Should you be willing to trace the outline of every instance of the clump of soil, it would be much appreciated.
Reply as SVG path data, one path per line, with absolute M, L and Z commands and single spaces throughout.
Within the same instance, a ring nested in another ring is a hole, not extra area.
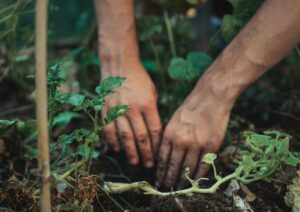
M 155 198 L 154 197 L 151 203 L 150 210 L 151 211 L 186 211 L 191 212 L 195 211 L 196 212 L 203 211 L 207 212 L 224 211 L 239 211 L 238 209 L 233 206 L 232 200 L 228 198 L 225 195 L 218 193 L 211 195 L 194 195 L 189 197 L 187 196 L 171 197 L 159 199 Z
M 35 198 L 33 196 L 29 188 L 29 186 L 24 183 L 20 181 L 15 177 L 14 176 L 9 179 L 7 184 L 5 188 L 1 189 L 0 190 L 0 203 L 1 207 L 5 208 L 9 211 L 11 210 L 29 212 L 36 211 L 37 209 L 37 202 Z

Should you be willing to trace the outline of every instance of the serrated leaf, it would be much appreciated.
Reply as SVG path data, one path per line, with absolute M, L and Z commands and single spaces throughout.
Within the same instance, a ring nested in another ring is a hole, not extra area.
M 62 127 L 67 125 L 75 118 L 81 118 L 82 116 L 78 113 L 70 111 L 60 112 L 56 117 L 55 115 L 53 122 L 53 126 L 57 126 Z
M 108 124 L 112 122 L 118 118 L 119 117 L 125 114 L 130 108 L 129 106 L 125 105 L 121 105 L 117 106 L 110 108 L 106 114 L 105 120 L 105 124 Z
M 6 120 L 0 120 L 0 138 L 4 136 L 5 136 L 5 135 L 11 128 L 12 127 L 16 125 L 17 121 L 18 120 L 10 120 L 12 121 Z
M 99 95 L 101 95 L 105 96 L 112 93 L 116 88 L 120 87 L 125 80 L 125 78 L 117 76 L 113 77 L 109 77 L 103 80 L 102 80 L 101 84 L 96 87 L 95 90 Z
M 82 128 L 83 129 L 77 129 L 73 131 L 69 134 L 64 134 L 60 136 L 59 137 L 57 141 L 58 143 L 62 143 L 69 144 L 73 142 L 74 141 L 80 142 L 83 141 L 84 138 L 90 134 L 90 131 L 86 129 Z
M 55 87 L 57 87 L 63 82 L 65 81 L 60 77 L 60 69 L 59 65 L 56 64 L 56 65 L 51 66 L 48 71 L 47 76 L 47 84 L 51 86 L 51 85 Z
M 34 132 L 35 134 L 37 129 L 36 120 L 30 119 L 31 120 L 22 121 L 18 121 L 16 124 L 18 134 L 19 133 L 25 136 L 26 137 L 28 137 L 34 134 Z
M 76 107 L 81 105 L 83 102 L 85 98 L 85 95 L 79 94 L 63 94 L 59 96 L 59 100 L 60 102 L 65 104 L 69 104 Z

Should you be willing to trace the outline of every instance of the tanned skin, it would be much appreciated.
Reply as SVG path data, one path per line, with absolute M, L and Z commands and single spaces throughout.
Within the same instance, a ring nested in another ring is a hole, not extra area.
M 128 104 L 132 108 L 128 114 L 107 127 L 104 132 L 108 141 L 117 152 L 120 148 L 115 134 L 119 133 L 124 143 L 129 163 L 136 164 L 143 162 L 146 167 L 152 167 L 154 163 L 154 158 L 158 158 L 157 185 L 164 185 L 171 188 L 179 178 L 179 187 L 183 186 L 185 180 L 184 173 L 185 167 L 189 167 L 194 178 L 203 177 L 209 168 L 200 162 L 203 155 L 209 152 L 217 152 L 222 143 L 232 108 L 239 95 L 251 84 L 288 54 L 290 50 L 300 43 L 300 0 L 294 0 L 285 1 L 279 0 L 266 0 L 260 9 L 241 31 L 218 57 L 199 80 L 194 88 L 183 103 L 176 111 L 167 125 L 162 135 L 162 139 L 160 147 L 161 124 L 157 108 L 157 96 L 154 84 L 142 66 L 139 57 L 139 49 L 137 44 L 134 17 L 134 0 L 95 0 L 97 11 L 99 27 L 99 53 L 102 65 L 101 70 L 102 77 L 119 75 L 127 78 L 124 86 L 113 95 L 107 99 L 108 103 L 104 112 L 110 107 L 120 104 Z M 158 155 L 154 154 L 158 149 Z

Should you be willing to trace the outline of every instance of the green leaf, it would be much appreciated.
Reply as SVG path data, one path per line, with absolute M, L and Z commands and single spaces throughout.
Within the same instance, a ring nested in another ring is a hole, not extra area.
M 215 160 L 217 157 L 218 156 L 214 153 L 208 153 L 206 154 L 205 154 L 202 160 L 202 162 L 205 162 L 207 164 L 213 164 Z
M 55 115 L 53 122 L 53 126 L 63 127 L 67 125 L 75 118 L 81 118 L 82 116 L 78 113 L 70 111 L 60 112 L 56 117 Z
M 86 144 L 80 144 L 77 150 L 77 153 L 83 157 L 84 159 L 88 159 L 89 158 L 90 150 L 91 150 L 89 146 Z
M 239 19 L 231 15 L 225 15 L 223 18 L 223 23 L 220 29 L 221 36 L 228 42 L 234 38 L 234 37 L 239 31 L 242 27 L 244 23 Z
M 86 141 L 89 143 L 93 143 L 99 141 L 99 137 L 96 133 L 92 133 L 90 134 L 86 137 Z
M 125 78 L 117 76 L 113 77 L 109 77 L 103 80 L 100 85 L 97 86 L 95 90 L 99 95 L 101 95 L 105 96 L 109 94 L 113 93 L 113 92 L 116 88 L 120 87 L 125 80 Z
M 17 120 L 11 120 L 13 121 L 5 120 L 0 120 L 0 138 L 4 136 L 5 136 L 5 135 L 11 128 L 11 127 L 15 126 L 15 125 L 17 122 Z
M 187 57 L 187 59 L 188 63 L 189 63 L 196 68 L 197 72 L 196 74 L 196 78 L 199 78 L 204 72 L 211 64 L 213 61 L 213 60 L 208 54 L 200 52 L 190 52 Z
M 155 34 L 159 34 L 161 33 L 163 29 L 162 25 L 158 24 L 157 25 L 153 25 L 146 28 L 144 28 L 144 29 L 139 35 L 139 39 L 142 41 L 148 40 L 149 39 L 155 35 Z
M 85 98 L 85 95 L 77 94 L 73 94 L 73 93 L 71 94 L 63 94 L 59 96 L 59 100 L 60 102 L 65 104 L 69 104 L 76 107 L 76 106 L 80 106 L 83 102 Z
M 74 108 L 73 107 L 73 111 L 79 111 L 83 109 L 86 109 L 94 105 L 93 100 L 89 99 L 85 99 L 81 105 L 77 106 Z
M 103 107 L 105 103 L 105 101 L 103 97 L 101 96 L 97 96 L 93 98 L 92 101 L 92 105 L 95 111 L 100 111 Z
M 56 65 L 51 66 L 48 71 L 47 76 L 47 83 L 50 87 L 51 86 L 57 87 L 63 82 L 65 81 L 60 77 L 60 69 L 59 65 L 56 64 Z
M 38 159 L 38 150 L 35 148 L 27 146 L 25 146 L 25 157 L 30 160 Z
M 290 153 L 286 155 L 283 159 L 283 161 L 287 164 L 291 166 L 295 166 L 294 167 L 298 165 L 299 163 L 300 165 L 300 159 L 296 157 L 293 153 Z
M 182 58 L 178 57 L 172 58 L 168 70 L 169 76 L 173 79 L 179 81 L 184 81 L 191 82 L 196 80 L 200 77 L 213 61 L 211 57 L 208 55 L 204 53 L 198 52 L 190 52 L 187 56 L 186 60 Z
M 246 0 L 228 0 L 231 4 L 233 8 L 233 12 L 232 15 L 225 15 L 223 18 L 223 22 L 220 31 L 221 36 L 228 42 L 232 40 L 236 35 L 250 19 L 255 13 L 264 1 L 265 0 L 250 0 L 252 1 Z
M 129 106 L 125 105 L 120 105 L 118 106 L 117 106 L 110 108 L 106 114 L 105 123 L 106 125 L 112 122 L 118 118 L 119 117 L 125 114 L 130 108 Z
M 28 137 L 32 135 L 37 132 L 37 127 L 36 120 L 30 119 L 31 120 L 21 121 L 17 121 L 16 125 L 17 129 L 17 132 L 25 136 L 26 137 Z
M 253 168 L 255 166 L 255 162 L 252 160 L 251 156 L 247 155 L 244 155 L 242 159 L 242 166 L 245 171 L 246 172 L 250 172 Z
M 195 77 L 196 79 L 196 73 L 197 71 L 195 67 L 194 67 L 185 60 L 182 58 L 178 57 L 174 57 L 171 61 L 168 70 L 169 75 L 173 80 L 182 81 L 192 81 Z
M 64 134 L 60 136 L 59 137 L 57 141 L 60 144 L 69 144 L 73 142 L 73 141 L 82 142 L 84 138 L 90 134 L 90 131 L 86 129 L 82 128 L 83 129 L 77 129 L 73 131 L 69 134 Z

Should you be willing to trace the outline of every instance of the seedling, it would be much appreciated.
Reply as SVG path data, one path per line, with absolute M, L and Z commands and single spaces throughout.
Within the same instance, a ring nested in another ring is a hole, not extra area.
M 199 181 L 203 180 L 207 180 L 207 178 L 200 178 L 196 180 L 192 180 L 189 176 L 189 169 L 186 170 L 186 177 L 192 187 L 183 190 L 168 192 L 161 192 L 146 182 L 136 182 L 130 185 L 126 184 L 106 183 L 107 187 L 103 187 L 110 193 L 117 193 L 135 189 L 139 189 L 145 192 L 145 194 L 149 194 L 162 196 L 175 195 L 186 195 L 194 193 L 215 193 L 220 186 L 231 179 L 235 179 L 245 184 L 248 184 L 260 180 L 270 180 L 269 178 L 274 172 L 279 171 L 281 165 L 286 164 L 286 165 L 295 166 L 300 163 L 300 159 L 293 153 L 289 151 L 289 141 L 291 137 L 284 133 L 277 131 L 265 131 L 264 134 L 259 134 L 252 132 L 245 132 L 244 134 L 246 138 L 245 142 L 238 154 L 236 161 L 237 167 L 234 172 L 222 178 L 217 172 L 215 165 L 216 154 L 212 153 L 207 153 L 201 161 L 212 166 L 216 182 L 209 188 L 203 188 L 199 187 Z

